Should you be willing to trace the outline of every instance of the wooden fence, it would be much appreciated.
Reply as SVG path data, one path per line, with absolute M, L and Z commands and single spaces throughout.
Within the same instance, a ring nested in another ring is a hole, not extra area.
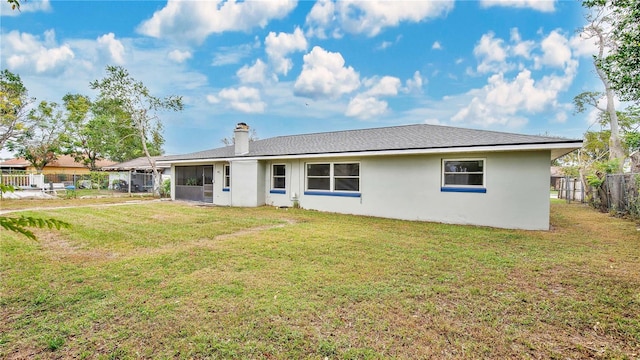
M 599 207 L 603 210 L 620 214 L 630 215 L 640 219 L 640 173 L 634 174 L 609 174 L 598 192 L 600 202 Z
M 574 201 L 585 202 L 585 190 L 580 179 L 576 178 L 568 177 L 565 177 L 558 179 L 558 199 L 565 199 L 568 201 Z

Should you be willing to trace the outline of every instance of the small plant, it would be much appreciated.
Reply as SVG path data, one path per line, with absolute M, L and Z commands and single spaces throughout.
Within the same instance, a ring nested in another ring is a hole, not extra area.
M 109 176 L 108 173 L 95 171 L 91 171 L 93 172 L 90 172 L 90 178 L 92 186 L 92 188 L 106 188 L 108 183 Z
M 198 179 L 196 178 L 188 178 L 186 182 L 186 185 L 189 186 L 197 186 L 198 184 Z
M 52 336 L 54 337 L 49 337 L 47 340 L 47 346 L 50 351 L 55 351 L 61 348 L 64 344 L 64 338 L 63 338 L 59 336 Z
M 160 189 L 160 195 L 164 197 L 166 197 L 170 196 L 171 188 L 171 183 L 170 179 L 167 179 L 163 181 L 163 182 Z
M 77 187 L 73 186 L 69 186 L 67 187 L 66 188 L 65 197 L 66 199 L 77 198 L 77 193 L 76 191 Z

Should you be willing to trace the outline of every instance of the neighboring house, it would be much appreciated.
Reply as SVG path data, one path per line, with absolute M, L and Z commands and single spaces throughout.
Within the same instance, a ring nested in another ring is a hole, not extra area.
M 171 199 L 199 201 L 219 205 L 250 207 L 265 205 L 280 206 L 299 206 L 307 209 L 390 218 L 537 230 L 549 230 L 549 182 L 551 161 L 582 146 L 582 140 L 577 140 L 476 130 L 424 124 L 276 137 L 249 142 L 249 127 L 241 123 L 235 128 L 235 145 L 185 155 L 167 156 L 157 162 L 172 167 Z
M 89 174 L 90 170 L 86 165 L 76 162 L 74 158 L 68 155 L 60 155 L 57 159 L 47 164 L 41 171 L 37 171 L 35 167 L 32 166 L 30 162 L 23 158 L 16 158 L 0 162 L 0 170 L 5 173 L 18 171 L 35 172 L 46 174 L 61 174 L 74 175 Z M 100 160 L 95 164 L 99 167 L 101 167 L 115 164 L 115 162 L 107 160 Z
M 132 160 L 103 167 L 102 170 L 109 172 L 109 186 L 112 188 L 121 181 L 126 181 L 126 189 L 119 189 L 119 190 L 135 192 L 141 191 L 148 192 L 152 191 L 153 187 L 153 172 L 152 167 L 147 157 L 140 157 Z M 163 165 L 155 164 L 162 177 L 162 181 L 171 178 L 171 168 L 167 165 Z M 155 156 L 150 159 L 155 162 L 163 157 L 161 156 Z
M 75 161 L 73 157 L 66 155 L 61 155 L 55 160 L 49 163 L 40 171 L 33 167 L 30 162 L 23 158 L 14 158 L 0 163 L 0 169 L 3 183 L 10 183 L 18 188 L 27 189 L 36 189 L 53 188 L 54 184 L 61 188 L 75 184 L 79 181 L 88 177 L 91 172 L 90 169 L 83 164 Z M 106 160 L 101 160 L 97 162 L 98 166 L 112 165 L 115 162 Z
M 550 186 L 553 190 L 557 190 L 560 188 L 561 184 L 561 180 L 566 177 L 561 166 L 551 166 L 550 171 Z

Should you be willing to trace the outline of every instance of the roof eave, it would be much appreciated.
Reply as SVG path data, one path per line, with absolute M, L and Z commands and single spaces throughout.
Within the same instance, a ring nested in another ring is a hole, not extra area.
M 579 148 L 582 146 L 582 140 L 571 140 L 566 142 L 527 144 L 482 145 L 475 146 L 447 147 L 410 149 L 374 150 L 336 152 L 285 154 L 274 154 L 270 155 L 218 157 L 166 160 L 161 160 L 157 163 L 169 166 L 173 164 L 195 164 L 213 162 L 225 162 L 241 160 L 289 159 L 306 158 L 347 157 L 382 156 L 405 155 L 420 155 L 450 153 L 498 152 L 513 151 L 526 151 L 547 150 L 551 150 L 551 160 L 555 159 Z

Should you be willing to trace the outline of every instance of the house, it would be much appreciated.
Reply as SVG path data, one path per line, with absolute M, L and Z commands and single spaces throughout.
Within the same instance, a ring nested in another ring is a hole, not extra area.
M 60 155 L 57 159 L 52 161 L 45 166 L 40 173 L 47 175 L 50 174 L 57 174 L 78 175 L 89 174 L 90 170 L 86 165 L 76 161 L 72 156 L 66 155 Z M 14 172 L 38 172 L 36 168 L 32 166 L 30 162 L 23 158 L 13 158 L 0 163 L 0 170 L 5 173 Z M 109 160 L 98 160 L 95 164 L 99 167 L 112 165 L 116 163 Z
M 423 124 L 275 137 L 263 140 L 249 141 L 247 124 L 239 123 L 234 132 L 235 145 L 182 155 L 167 156 L 157 162 L 171 167 L 173 176 L 171 194 L 172 199 L 197 201 L 219 205 L 247 207 L 266 205 L 279 206 L 295 206 L 323 211 L 412 220 L 537 230 L 549 229 L 549 193 L 550 161 L 581 147 L 582 140 L 526 135 Z
M 126 184 L 127 188 L 119 190 L 134 192 L 141 191 L 150 192 L 153 188 L 153 169 L 146 156 L 108 166 L 104 166 L 101 170 L 109 172 L 109 183 L 110 188 L 122 181 Z M 163 181 L 171 178 L 170 174 L 171 168 L 167 165 L 161 165 L 156 163 L 156 167 L 161 175 Z M 155 156 L 150 158 L 154 163 L 163 158 L 162 156 Z
M 83 181 L 90 177 L 91 171 L 86 165 L 76 161 L 72 156 L 66 155 L 60 155 L 57 159 L 50 162 L 39 172 L 30 162 L 23 158 L 14 158 L 0 163 L 0 171 L 2 174 L 3 182 L 15 184 L 18 188 L 29 189 L 35 188 L 40 189 L 46 188 L 51 189 L 54 185 L 60 188 L 78 184 L 78 181 Z M 111 165 L 116 162 L 108 160 L 98 160 L 96 163 L 97 167 Z

